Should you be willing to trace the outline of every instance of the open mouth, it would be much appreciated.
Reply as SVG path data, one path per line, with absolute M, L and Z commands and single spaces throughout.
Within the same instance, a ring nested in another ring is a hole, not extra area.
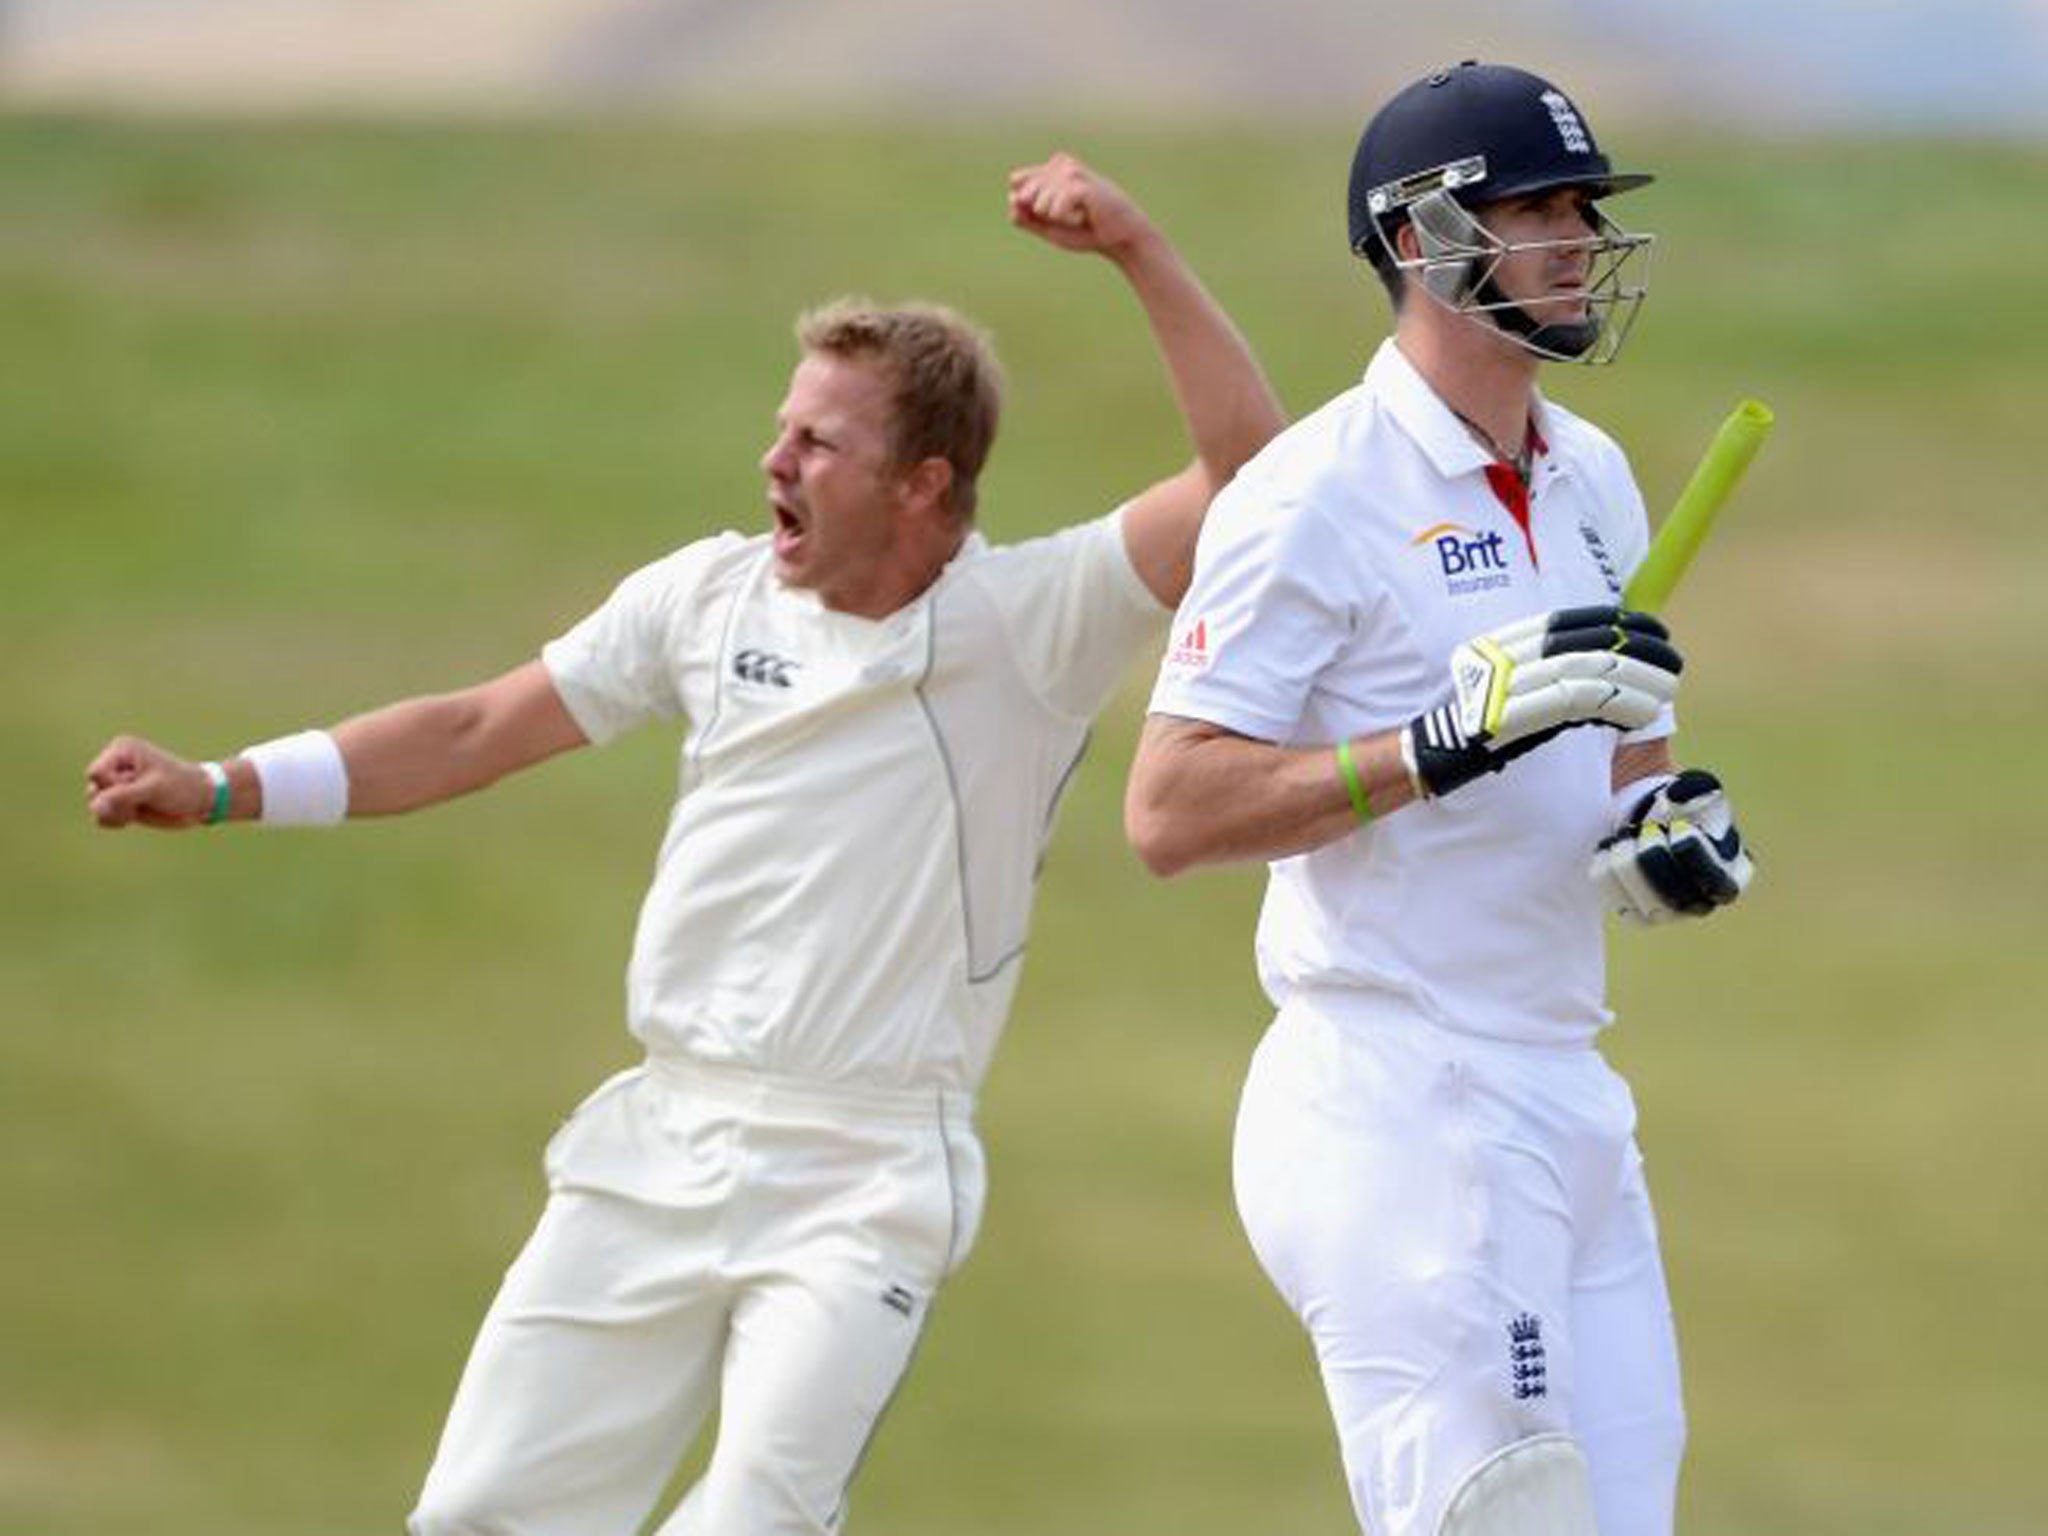
M 801 543 L 805 532 L 804 521 L 791 506 L 771 496 L 770 504 L 773 520 L 773 544 L 777 554 L 785 554 Z

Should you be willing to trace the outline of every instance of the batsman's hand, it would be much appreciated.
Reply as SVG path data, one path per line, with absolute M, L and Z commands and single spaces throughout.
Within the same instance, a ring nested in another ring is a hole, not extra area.
M 1042 162 L 1011 171 L 1009 178 L 1009 217 L 1012 224 L 1064 250 L 1099 253 L 1120 260 L 1157 235 L 1153 225 L 1140 208 L 1116 184 L 1070 154 L 1060 152 Z
M 1661 622 L 1651 616 L 1610 606 L 1590 606 L 1534 615 L 1465 641 L 1451 655 L 1452 698 L 1410 723 L 1403 736 L 1403 754 L 1423 795 L 1437 797 L 1493 771 L 1571 727 L 1598 723 L 1626 730 L 1650 724 L 1675 694 L 1684 663 Z
M 118 736 L 108 743 L 86 768 L 87 806 L 94 819 L 103 828 L 117 829 L 136 824 L 162 830 L 177 830 L 202 825 L 212 805 L 213 788 L 205 770 L 140 737 Z
M 1718 777 L 1702 769 L 1687 769 L 1639 800 L 1621 826 L 1599 844 L 1587 873 L 1600 889 L 1607 908 L 1635 922 L 1657 924 L 1679 916 L 1705 916 L 1739 898 L 1753 879 L 1754 866 Z

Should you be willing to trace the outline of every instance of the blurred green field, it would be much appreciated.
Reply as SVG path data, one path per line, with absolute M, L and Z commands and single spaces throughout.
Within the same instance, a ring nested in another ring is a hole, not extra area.
M 0 715 L 0 1217 L 0 1530 L 11 1536 L 329 1536 L 399 1528 L 478 1317 L 540 1203 L 539 1148 L 561 1113 L 632 1052 L 619 1015 L 626 941 L 672 786 L 674 741 L 642 737 L 427 816 L 325 834 L 101 835 L 80 811 L 80 768 L 117 728 L 203 754 L 523 661 L 638 563 L 707 529 L 760 521 L 758 456 L 791 359 L 792 312 L 837 291 L 945 297 L 994 327 L 1011 373 L 1009 416 L 983 503 L 998 538 L 1091 514 L 1184 453 L 1139 320 L 1110 271 L 1019 238 L 1001 220 L 1004 170 L 1063 142 L 1094 156 L 1151 204 L 1255 339 L 1296 411 L 1350 382 L 1384 325 L 1376 288 L 1343 252 L 1341 189 L 1351 132 L 737 130 L 669 125 L 238 125 L 0 117 L 0 630 L 15 702 Z M 1654 508 L 1740 395 L 1768 399 L 1781 426 L 1672 615 L 1690 657 L 1686 743 L 1731 779 L 1765 872 L 1740 916 L 1617 942 L 1615 1059 L 1636 1084 L 1686 1352 L 1693 1433 L 1681 1524 L 1689 1536 L 2040 1536 L 2048 1510 L 2032 1457 L 2048 1432 L 2038 1315 L 2048 1288 L 2048 1056 L 2035 955 L 2048 898 L 2035 796 L 2047 738 L 2039 438 L 2048 311 L 2037 301 L 2048 153 L 1980 145 L 1662 142 L 1606 132 L 1665 177 L 1615 210 L 1662 236 L 1650 304 L 1619 368 L 1550 382 L 1628 443 Z M 1228 1141 L 1238 1075 L 1264 1019 L 1248 959 L 1256 871 L 1150 883 L 1123 849 L 1116 811 L 1145 679 L 1136 676 L 1064 815 L 1017 1011 L 984 1104 L 995 1178 L 988 1224 L 856 1489 L 853 1529 L 867 1533 L 1338 1532 L 1352 1528 L 1306 1346 L 1248 1257 L 1228 1200 Z

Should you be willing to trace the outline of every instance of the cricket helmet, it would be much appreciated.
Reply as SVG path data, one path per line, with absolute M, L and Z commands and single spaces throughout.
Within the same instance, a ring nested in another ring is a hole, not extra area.
M 1598 200 L 1647 184 L 1650 174 L 1615 171 L 1576 107 L 1563 92 L 1533 73 L 1509 66 L 1466 61 L 1418 80 L 1398 93 L 1368 122 L 1355 151 L 1349 181 L 1349 233 L 1353 253 L 1367 258 L 1392 288 L 1404 271 L 1444 305 L 1493 325 L 1539 356 L 1593 363 L 1612 360 L 1647 290 L 1642 274 L 1653 237 L 1624 232 L 1599 209 Z M 1592 254 L 1584 320 L 1546 323 L 1506 299 L 1492 280 L 1500 259 L 1537 244 L 1506 245 L 1483 226 L 1476 213 L 1490 203 L 1564 188 L 1581 188 L 1590 194 L 1593 229 L 1583 242 Z M 1403 223 L 1415 226 L 1420 255 L 1402 257 L 1395 239 Z

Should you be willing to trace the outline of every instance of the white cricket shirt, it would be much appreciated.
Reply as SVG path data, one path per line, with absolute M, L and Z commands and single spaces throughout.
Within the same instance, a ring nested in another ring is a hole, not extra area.
M 1536 611 L 1614 601 L 1648 545 L 1644 507 L 1623 454 L 1607 436 L 1555 404 L 1538 400 L 1533 418 L 1541 445 L 1522 523 L 1508 504 L 1518 480 L 1486 453 L 1389 340 L 1356 386 L 1278 437 L 1223 491 L 1204 522 L 1193 584 L 1181 606 L 1150 708 L 1270 742 L 1307 747 L 1402 726 L 1449 695 L 1448 655 L 1461 640 Z M 1589 1039 L 1606 1023 L 1602 911 L 1585 866 L 1611 821 L 1611 729 L 1580 727 L 1440 800 L 1409 806 L 1308 854 L 1273 862 L 1256 942 L 1262 983 L 1277 1006 L 1302 987 L 1393 992 L 1448 1028 L 1518 1040 L 1564 1043 Z M 1635 736 L 1669 734 L 1669 714 Z
M 976 532 L 925 593 L 881 621 L 839 613 L 775 579 L 769 538 L 726 534 L 691 545 L 629 576 L 597 611 L 543 649 L 543 659 L 571 715 L 594 743 L 658 719 L 687 719 L 679 793 L 639 920 L 628 975 L 628 1024 L 652 1052 L 824 1082 L 972 1092 L 986 1070 L 1018 979 L 1036 876 L 1061 794 L 1086 744 L 1089 723 L 1165 616 L 1128 562 L 1118 513 L 1044 538 L 993 548 Z

